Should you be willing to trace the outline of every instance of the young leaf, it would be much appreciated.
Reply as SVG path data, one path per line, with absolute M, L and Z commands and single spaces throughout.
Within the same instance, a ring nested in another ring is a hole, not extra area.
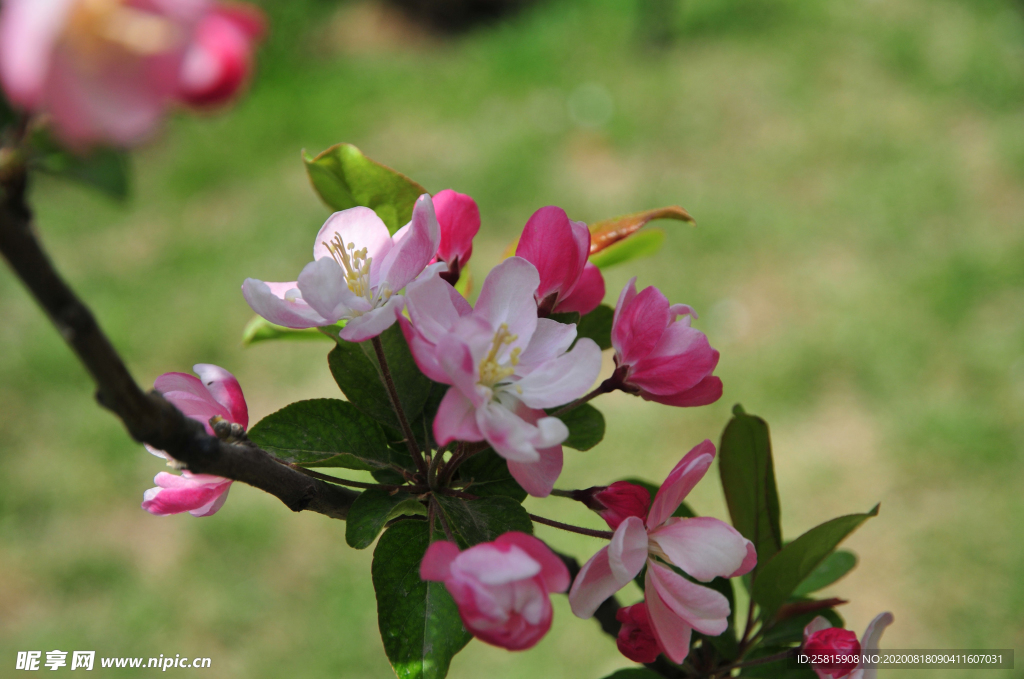
M 510 497 L 521 503 L 527 496 L 526 492 L 510 474 L 506 461 L 492 450 L 489 449 L 475 455 L 460 465 L 458 469 L 458 476 L 460 480 L 471 481 L 471 485 L 465 487 L 464 491 L 480 497 L 504 496 Z
M 585 403 L 557 417 L 569 428 L 569 436 L 562 445 L 578 450 L 584 451 L 593 448 L 603 439 L 605 432 L 605 423 L 603 415 L 595 408 L 589 404 Z M 558 409 L 552 409 L 553 412 Z
M 673 219 L 688 222 L 692 224 L 696 223 L 692 216 L 685 210 L 677 205 L 630 214 L 596 222 L 590 225 L 591 237 L 591 244 L 590 253 L 591 257 L 618 242 L 629 237 L 648 223 L 658 219 Z
M 243 331 L 242 345 L 246 347 L 258 342 L 270 340 L 330 340 L 333 335 L 322 332 L 319 328 L 295 329 L 274 324 L 259 316 L 254 316 Z M 339 325 L 334 330 L 335 334 L 339 328 L 344 326 Z
M 705 640 L 712 645 L 721 657 L 727 660 L 733 660 L 737 658 L 739 650 L 735 627 L 735 601 L 732 581 L 727 578 L 717 577 L 705 585 L 724 595 L 729 603 L 730 612 L 728 616 L 728 628 L 721 634 L 716 636 L 702 635 Z
M 379 425 L 357 410 L 352 404 L 336 399 L 314 399 L 295 403 L 267 416 L 249 430 L 248 437 L 259 446 L 282 460 L 308 467 L 341 467 L 360 470 L 372 470 L 387 467 L 394 459 Z
M 844 550 L 837 550 L 831 554 L 812 572 L 801 582 L 794 592 L 794 596 L 802 597 L 828 586 L 839 580 L 857 565 L 857 557 L 851 552 Z
M 329 367 L 338 385 L 349 401 L 367 415 L 399 432 L 400 426 L 382 379 L 374 348 L 369 340 L 361 343 L 346 342 L 335 336 L 338 345 L 328 355 Z M 412 422 L 419 417 L 431 392 L 433 383 L 419 371 L 397 323 L 380 335 L 388 365 L 407 419 Z
M 30 163 L 35 169 L 72 180 L 97 190 L 116 200 L 124 200 L 128 197 L 130 168 L 129 157 L 125 152 L 110 148 L 96 148 L 83 155 L 77 155 L 63 148 L 44 130 L 38 130 L 32 137 L 32 154 Z
M 393 234 L 410 221 L 416 199 L 427 191 L 419 184 L 402 174 L 365 156 L 359 149 L 350 144 L 338 144 L 313 157 L 303 151 L 303 157 L 311 184 L 325 204 L 335 212 L 358 206 L 364 206 L 373 209 Z
M 607 305 L 602 304 L 586 315 L 581 318 L 577 325 L 577 337 L 587 337 L 595 341 L 602 350 L 611 349 L 611 331 L 614 313 L 614 309 Z
M 423 504 L 407 493 L 401 492 L 393 494 L 381 489 L 364 490 L 355 500 L 346 519 L 346 542 L 355 549 L 364 549 L 370 546 L 388 521 L 403 514 L 421 515 L 426 516 L 427 512 Z
M 454 532 L 469 546 L 492 541 L 506 532 L 517 531 L 532 534 L 533 530 L 532 522 L 524 508 L 513 498 L 497 496 L 468 501 L 441 495 L 434 495 Z
M 419 567 L 430 541 L 427 522 L 415 520 L 399 521 L 385 531 L 374 550 L 371 574 L 377 601 L 379 629 L 386 654 L 399 679 L 442 679 L 446 676 L 451 660 L 472 638 L 463 626 L 455 603 L 442 583 L 421 581 Z
M 763 620 L 770 620 L 803 580 L 814 571 L 843 540 L 866 520 L 878 514 L 877 504 L 870 512 L 839 517 L 814 527 L 784 547 L 766 562 L 761 563 L 753 585 L 753 598 L 761 608 Z
M 758 556 L 758 564 L 754 569 L 755 577 L 765 563 L 781 549 L 782 541 L 779 517 L 779 504 L 774 474 L 768 425 L 760 418 L 746 414 L 740 406 L 735 406 L 733 417 L 724 430 L 719 449 L 719 470 L 723 488 L 733 525 L 742 535 L 753 542 Z
M 814 611 L 789 618 L 775 624 L 767 631 L 762 639 L 761 644 L 767 646 L 784 645 L 803 642 L 803 629 L 817 616 L 825 617 L 835 627 L 844 628 L 844 620 L 831 607 L 820 610 Z
M 659 251 L 664 241 L 665 232 L 659 229 L 650 229 L 637 234 L 626 240 L 620 241 L 595 254 L 590 255 L 589 261 L 599 268 L 604 269 L 628 261 L 652 255 Z

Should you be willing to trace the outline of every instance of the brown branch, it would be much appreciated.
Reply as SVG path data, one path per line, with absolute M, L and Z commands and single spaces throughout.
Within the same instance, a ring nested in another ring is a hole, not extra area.
M 238 480 L 276 496 L 293 511 L 312 511 L 343 520 L 358 493 L 307 476 L 280 463 L 267 452 L 251 445 L 231 444 L 207 434 L 202 424 L 186 417 L 156 392 L 146 393 L 135 382 L 121 358 L 99 326 L 92 313 L 63 280 L 44 251 L 34 232 L 31 212 L 25 200 L 27 177 L 23 168 L 7 168 L 0 177 L 3 193 L 0 203 L 0 252 L 37 301 L 97 384 L 96 397 L 100 404 L 118 416 L 133 439 L 164 451 L 187 466 L 190 471 Z

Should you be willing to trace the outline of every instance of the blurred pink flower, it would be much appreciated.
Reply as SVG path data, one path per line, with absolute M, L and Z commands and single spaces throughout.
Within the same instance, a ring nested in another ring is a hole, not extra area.
M 488 274 L 474 310 L 448 283 L 429 273 L 408 287 L 406 297 L 409 319 L 398 317 L 418 367 L 432 380 L 451 385 L 441 403 L 432 427 L 439 446 L 454 441 L 487 441 L 507 462 L 510 473 L 529 494 L 541 497 L 549 494 L 562 466 L 561 442 L 568 438 L 568 429 L 559 418 L 547 416 L 543 409 L 565 404 L 584 394 L 595 381 L 601 367 L 601 351 L 589 338 L 576 339 L 576 326 L 538 318 L 533 293 L 539 281 L 536 267 L 520 257 L 510 257 Z
M 438 247 L 436 258 L 447 263 L 448 270 L 439 274 L 443 279 L 454 285 L 459 278 L 461 270 L 468 262 L 472 253 L 472 242 L 481 225 L 479 209 L 476 203 L 470 196 L 447 189 L 441 191 L 433 196 L 433 203 L 440 229 L 440 243 Z
M 690 320 L 697 316 L 691 307 L 680 304 L 670 305 L 667 298 L 656 288 L 650 286 L 637 294 L 634 276 L 622 291 L 615 309 L 611 339 L 615 350 L 616 376 L 624 382 L 627 391 L 632 389 L 644 399 L 674 406 L 699 406 L 715 402 L 722 394 L 721 379 L 711 374 L 719 361 L 719 352 L 711 347 L 705 334 L 691 327 Z
M 809 654 L 858 654 L 862 652 L 876 652 L 879 648 L 880 639 L 884 630 L 895 620 L 891 612 L 882 612 L 870 622 L 859 643 L 852 631 L 832 627 L 830 622 L 822 616 L 817 616 L 804 629 L 803 651 Z M 848 663 L 811 665 L 819 679 L 877 679 L 877 668 L 875 664 L 859 662 L 853 665 Z
M 590 618 L 603 601 L 630 582 L 646 564 L 645 599 L 654 636 L 666 655 L 677 664 L 687 657 L 692 629 L 707 635 L 718 635 L 725 631 L 730 610 L 728 600 L 717 591 L 696 584 L 679 575 L 664 564 L 674 565 L 703 583 L 718 577 L 735 577 L 749 572 L 756 564 L 754 545 L 728 524 L 711 517 L 681 518 L 671 516 L 710 466 L 716 452 L 713 444 L 706 440 L 690 451 L 670 473 L 656 495 L 645 520 L 635 516 L 627 517 L 616 529 L 610 544 L 597 552 L 583 567 L 573 583 L 569 596 L 572 611 L 579 617 Z
M 246 429 L 248 422 L 247 406 L 239 383 L 233 375 L 219 366 L 208 364 L 196 364 L 193 369 L 199 378 L 183 373 L 166 373 L 158 377 L 154 384 L 155 390 L 187 416 L 202 423 L 210 435 L 215 434 L 208 421 L 217 415 Z M 195 474 L 185 471 L 179 477 L 162 471 L 155 478 L 156 487 L 145 491 L 142 508 L 156 515 L 169 515 L 188 511 L 195 516 L 209 516 L 219 510 L 226 500 L 232 480 L 211 475 Z M 174 461 L 167 453 L 146 445 L 147 450 L 156 456 Z
M 633 661 L 644 664 L 654 662 L 662 651 L 652 629 L 647 609 L 646 603 L 641 602 L 634 605 L 620 608 L 616 613 L 616 618 L 622 625 L 617 637 L 617 647 L 624 656 Z
M 563 592 L 569 587 L 569 573 L 563 562 L 539 539 L 520 532 L 507 532 L 493 542 L 480 544 L 461 552 L 453 542 L 441 541 L 430 544 L 421 564 L 420 573 L 422 580 L 443 582 L 457 604 L 464 626 L 475 636 L 490 644 L 512 650 L 523 650 L 533 647 L 551 627 L 552 610 L 549 594 Z
M 208 0 L 5 0 L 0 15 L 0 79 L 11 102 L 26 111 L 49 114 L 57 137 L 79 150 L 102 142 L 125 147 L 142 141 L 159 123 L 169 106 L 181 97 L 188 102 L 212 103 L 226 99 L 244 80 L 250 64 L 257 10 L 232 10 Z
M 335 213 L 329 217 L 317 235 L 313 251 L 314 261 L 306 265 L 295 282 L 268 283 L 252 278 L 245 279 L 242 288 L 244 297 L 255 312 L 272 323 L 293 328 L 305 328 L 330 325 L 342 320 L 349 321 L 339 333 L 343 340 L 359 342 L 375 337 L 392 325 L 403 306 L 401 291 L 423 271 L 437 251 L 440 233 L 431 198 L 425 193 L 416 202 L 411 221 L 392 237 L 381 219 L 368 207 L 356 207 Z
M 515 253 L 535 265 L 540 275 L 540 282 L 534 295 L 542 318 L 552 313 L 577 312 L 584 315 L 598 307 L 605 293 L 604 279 L 597 267 L 587 261 L 590 248 L 590 232 L 585 223 L 570 221 L 562 208 L 551 206 L 538 209 L 526 223 Z

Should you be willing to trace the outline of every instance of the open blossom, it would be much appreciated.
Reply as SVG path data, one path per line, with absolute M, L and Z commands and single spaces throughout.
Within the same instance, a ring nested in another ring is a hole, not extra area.
M 347 324 L 340 332 L 341 339 L 358 342 L 375 337 L 392 325 L 403 305 L 401 290 L 421 273 L 436 253 L 440 237 L 439 228 L 430 196 L 424 193 L 416 202 L 411 221 L 392 237 L 382 220 L 368 207 L 356 207 L 332 214 L 317 234 L 313 251 L 314 261 L 306 265 L 295 282 L 269 283 L 248 277 L 242 285 L 243 295 L 255 312 L 272 323 L 293 328 L 305 328 L 329 325 L 347 319 Z
M 616 618 L 621 624 L 620 630 L 617 637 L 617 647 L 624 656 L 633 661 L 644 664 L 654 662 L 662 651 L 654 634 L 649 617 L 646 603 L 642 602 L 634 605 L 620 608 L 616 613 Z
M 537 210 L 526 223 L 515 253 L 535 265 L 540 275 L 540 282 L 534 295 L 543 317 L 553 313 L 573 312 L 588 313 L 600 305 L 605 293 L 604 279 L 596 266 L 588 262 L 591 239 L 590 232 L 585 223 L 571 221 L 560 207 L 549 206 Z
M 439 192 L 433 196 L 433 203 L 440 229 L 440 241 L 435 259 L 446 262 L 448 270 L 440 273 L 441 277 L 453 285 L 458 281 L 462 269 L 468 262 L 472 253 L 472 242 L 480 227 L 481 221 L 479 209 L 476 203 L 470 196 L 447 189 Z
M 645 600 L 653 634 L 664 653 L 674 662 L 679 663 L 688 655 L 692 629 L 712 637 L 728 629 L 729 601 L 717 591 L 694 583 L 671 570 L 667 564 L 676 566 L 698 581 L 708 582 L 717 577 L 735 577 L 749 572 L 756 564 L 754 545 L 731 526 L 717 519 L 708 517 L 682 518 L 671 516 L 710 466 L 716 452 L 713 444 L 706 440 L 690 451 L 670 473 L 656 494 L 645 520 L 631 515 L 618 526 L 609 545 L 601 549 L 587 562 L 574 581 L 569 597 L 573 613 L 582 618 L 591 617 L 603 601 L 630 582 L 646 564 Z
M 858 644 L 855 634 L 847 630 L 832 627 L 830 622 L 822 616 L 817 616 L 804 629 L 803 651 L 808 654 L 817 654 L 832 655 L 838 654 L 873 653 L 878 650 L 881 636 L 884 631 L 895 619 L 891 612 L 884 612 L 872 619 Z M 877 668 L 875 663 L 857 663 L 839 663 L 811 664 L 819 679 L 877 679 Z
M 568 436 L 568 429 L 559 418 L 547 416 L 543 409 L 565 404 L 585 394 L 600 372 L 601 352 L 595 341 L 581 337 L 570 352 L 569 348 L 576 339 L 576 326 L 538 318 L 533 295 L 539 280 L 537 269 L 523 258 L 510 257 L 493 269 L 484 282 L 475 309 L 471 307 L 451 286 L 430 271 L 407 288 L 406 299 L 409 318 L 398 318 L 418 366 L 433 381 L 452 385 L 443 398 L 432 427 L 439 446 L 452 441 L 487 441 L 507 462 L 510 473 L 529 494 L 542 497 L 549 494 L 562 466 L 561 444 Z
M 453 542 L 439 541 L 430 545 L 421 564 L 420 572 L 422 580 L 443 582 L 457 604 L 461 618 L 467 630 L 485 642 L 511 650 L 524 650 L 532 647 L 545 635 L 551 626 L 552 608 L 549 595 L 565 591 L 569 585 L 569 573 L 564 563 L 539 539 L 520 532 L 508 532 L 489 543 L 479 544 L 461 552 Z
M 711 374 L 719 361 L 719 352 L 711 347 L 705 334 L 691 327 L 690 321 L 697 316 L 691 307 L 681 304 L 670 305 L 668 300 L 657 288 L 649 287 L 637 294 L 634 276 L 622 291 L 615 309 L 611 338 L 615 353 L 617 372 L 625 382 L 626 389 L 635 390 L 643 399 L 674 406 L 700 406 L 715 402 L 722 394 L 721 379 Z
M 157 378 L 153 386 L 168 401 L 190 418 L 201 422 L 210 435 L 215 434 L 208 420 L 216 416 L 245 428 L 248 424 L 247 406 L 237 379 L 221 367 L 209 364 L 197 364 L 192 368 L 199 377 L 177 372 L 166 373 Z M 155 478 L 156 487 L 146 491 L 142 508 L 156 515 L 168 515 L 188 511 L 195 516 L 209 516 L 219 510 L 226 500 L 232 480 L 220 477 L 184 471 L 180 477 L 162 471 Z M 146 445 L 147 451 L 171 461 L 169 454 Z
M 123 146 L 141 142 L 157 125 L 170 105 L 179 100 L 189 103 L 217 103 L 230 97 L 245 79 L 250 68 L 253 44 L 262 31 L 262 19 L 255 9 L 237 9 L 207 0 L 5 0 L 0 15 L 0 78 L 11 102 L 26 111 L 49 114 L 58 137 L 78 149 L 103 142 Z

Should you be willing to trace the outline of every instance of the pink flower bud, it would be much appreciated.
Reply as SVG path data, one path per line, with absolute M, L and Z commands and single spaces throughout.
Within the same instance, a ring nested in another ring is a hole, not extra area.
M 252 68 L 254 45 L 262 36 L 265 30 L 265 21 L 261 12 L 252 7 L 241 5 L 222 5 L 206 15 L 197 25 L 194 38 L 185 55 L 180 75 L 179 96 L 185 103 L 195 106 L 216 106 L 229 101 L 240 89 L 250 75 Z
M 848 675 L 858 666 L 858 655 L 862 648 L 854 632 L 840 628 L 830 627 L 810 634 L 806 639 L 803 646 L 803 652 L 809 655 L 828 656 L 834 658 L 832 662 L 816 663 L 812 666 L 820 676 L 824 674 L 830 675 L 835 679 L 839 679 Z
M 468 262 L 472 253 L 472 242 L 480 227 L 481 221 L 478 205 L 470 196 L 447 189 L 436 193 L 432 198 L 440 230 L 440 242 L 437 252 L 437 259 L 445 262 L 448 266 L 448 271 L 440 274 L 442 278 L 453 284 L 458 280 L 460 271 Z
M 616 613 L 616 619 L 622 624 L 617 639 L 617 646 L 621 653 L 629 659 L 639 663 L 650 663 L 655 661 L 662 651 L 652 629 L 645 601 L 631 606 L 620 608 Z
M 422 580 L 443 582 L 457 605 L 466 629 L 485 642 L 511 650 L 523 650 L 534 646 L 549 630 L 552 618 L 550 592 L 564 592 L 569 586 L 569 573 L 563 562 L 540 540 L 521 532 L 508 532 L 493 542 L 479 544 L 460 553 L 455 543 L 441 541 L 430 544 L 421 564 L 420 573 Z
M 593 494 L 594 500 L 604 508 L 595 510 L 606 522 L 613 531 L 628 517 L 635 516 L 645 520 L 651 503 L 651 499 L 649 491 L 641 486 L 624 481 L 618 481 Z

